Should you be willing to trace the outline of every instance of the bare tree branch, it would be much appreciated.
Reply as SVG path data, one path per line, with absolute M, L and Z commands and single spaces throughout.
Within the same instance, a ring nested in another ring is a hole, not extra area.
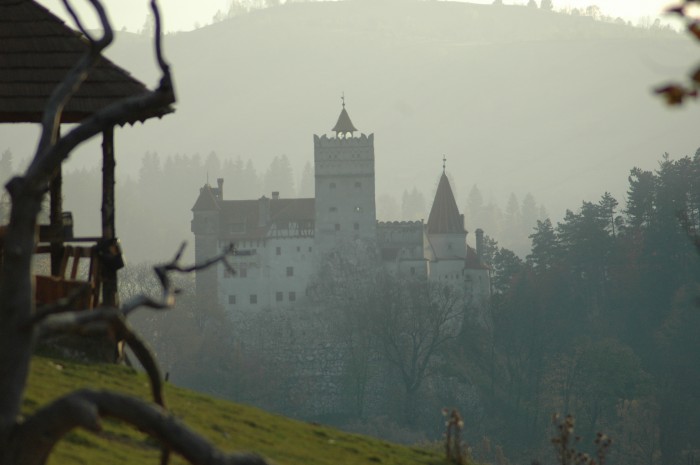
M 81 390 L 60 398 L 37 412 L 29 419 L 18 427 L 13 435 L 13 441 L 33 446 L 17 448 L 9 463 L 20 463 L 28 465 L 43 465 L 57 442 L 67 433 L 78 426 L 94 432 L 101 431 L 100 417 L 109 417 L 121 420 L 153 437 L 193 464 L 258 465 L 266 465 L 265 461 L 259 456 L 247 454 L 224 454 L 163 409 L 133 397 L 106 391 Z
M 98 333 L 111 335 L 113 340 L 123 340 L 130 347 L 145 370 L 150 382 L 153 399 L 158 405 L 165 406 L 162 390 L 162 378 L 154 355 L 147 345 L 133 330 L 127 322 L 124 315 L 119 309 L 109 308 L 100 308 L 92 311 L 75 311 L 49 315 L 41 323 L 39 327 L 39 337 L 44 338 L 52 335 L 69 333 L 84 334 Z
M 90 284 L 86 283 L 70 291 L 67 296 L 59 299 L 52 304 L 44 305 L 38 308 L 35 313 L 26 324 L 25 327 L 27 329 L 43 320 L 50 315 L 73 310 L 79 299 L 83 297 L 91 290 Z

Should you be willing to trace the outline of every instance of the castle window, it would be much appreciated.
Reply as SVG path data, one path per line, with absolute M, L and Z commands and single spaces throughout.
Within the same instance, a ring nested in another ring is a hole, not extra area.
M 251 294 L 250 297 L 250 304 L 257 304 L 257 295 L 255 294 Z
M 308 250 L 310 252 L 312 252 L 312 247 L 309 247 Z
M 335 226 L 335 230 L 338 231 L 340 230 L 340 224 L 336 223 Z
M 283 299 L 283 292 L 279 291 L 277 291 L 276 294 L 276 300 L 277 302 L 281 302 Z
M 281 247 L 276 247 L 276 255 L 281 255 Z
M 360 188 L 361 186 L 361 182 L 358 181 L 354 183 L 354 187 L 356 188 Z
M 297 252 L 300 252 L 301 248 L 302 247 L 298 246 L 296 248 Z
M 337 207 L 333 207 L 335 206 L 329 208 L 330 213 L 331 212 L 335 212 L 337 211 Z
M 335 182 L 331 182 L 329 185 L 330 190 L 331 189 L 335 189 L 336 188 L 336 184 Z
M 228 298 L 228 303 L 231 305 L 235 305 L 236 303 L 236 295 L 229 295 Z
M 288 277 L 292 277 L 294 273 L 294 268 L 290 266 L 286 268 L 286 274 Z
M 243 278 L 247 277 L 247 268 L 245 265 L 241 265 L 241 266 L 239 270 L 239 275 L 242 279 Z
M 290 302 L 294 302 L 296 299 L 296 293 L 294 291 L 290 291 L 288 295 L 289 300 Z
M 360 227 L 359 223 L 354 223 L 354 230 L 356 230 L 356 231 L 360 229 Z
M 411 275 L 415 275 L 416 272 L 415 267 L 411 267 L 410 269 L 410 273 Z

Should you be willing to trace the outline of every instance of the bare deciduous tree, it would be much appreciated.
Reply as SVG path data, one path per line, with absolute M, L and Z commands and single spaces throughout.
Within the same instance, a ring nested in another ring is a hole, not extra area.
M 230 455 L 223 453 L 172 416 L 164 408 L 161 377 L 154 357 L 127 322 L 127 316 L 139 307 L 162 309 L 171 307 L 176 293 L 169 274 L 191 272 L 226 259 L 224 254 L 198 266 L 183 267 L 179 264 L 182 247 L 171 262 L 154 268 L 163 289 L 160 298 L 136 297 L 120 308 L 99 308 L 88 312 L 72 311 L 66 301 L 37 311 L 32 284 L 32 258 L 36 245 L 37 219 L 52 176 L 78 145 L 102 132 L 132 120 L 139 115 L 166 110 L 175 100 L 170 70 L 162 55 L 160 15 L 155 0 L 151 1 L 155 30 L 155 56 L 162 75 L 157 89 L 109 105 L 84 120 L 64 136 L 59 136 L 58 129 L 63 109 L 85 80 L 90 70 L 99 61 L 102 51 L 112 42 L 113 33 L 105 11 L 99 0 L 89 0 L 105 32 L 98 39 L 87 31 L 68 1 L 64 0 L 65 5 L 89 44 L 89 48 L 53 92 L 44 109 L 39 142 L 33 159 L 22 176 L 14 177 L 5 185 L 11 200 L 10 220 L 5 233 L 0 281 L 0 465 L 38 465 L 46 462 L 55 444 L 67 433 L 77 427 L 99 432 L 101 417 L 112 417 L 130 424 L 158 440 L 163 446 L 162 463 L 167 463 L 171 449 L 196 464 L 263 464 L 263 459 L 253 455 Z M 20 419 L 20 409 L 26 386 L 32 352 L 37 341 L 46 334 L 100 332 L 114 334 L 129 345 L 147 371 L 155 404 L 118 393 L 83 389 L 62 397 L 40 409 L 26 419 Z

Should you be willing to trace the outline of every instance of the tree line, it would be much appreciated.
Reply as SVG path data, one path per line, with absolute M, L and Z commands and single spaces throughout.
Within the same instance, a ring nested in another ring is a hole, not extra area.
M 466 361 L 465 377 L 473 371 L 482 372 L 482 388 L 488 403 L 488 414 L 483 416 L 485 433 L 499 436 L 508 449 L 534 455 L 538 448 L 548 448 L 546 429 L 552 411 L 575 414 L 582 434 L 591 436 L 602 430 L 617 438 L 613 453 L 617 463 L 698 463 L 700 423 L 700 340 L 697 336 L 700 326 L 698 232 L 700 225 L 700 152 L 674 161 L 665 153 L 656 170 L 631 169 L 625 208 L 607 192 L 596 202 L 583 202 L 577 211 L 568 210 L 563 219 L 555 225 L 548 219 L 538 221 L 531 235 L 531 252 L 523 259 L 489 239 L 487 253 L 493 271 L 492 332 L 466 331 L 462 340 L 470 355 L 455 361 L 456 365 Z

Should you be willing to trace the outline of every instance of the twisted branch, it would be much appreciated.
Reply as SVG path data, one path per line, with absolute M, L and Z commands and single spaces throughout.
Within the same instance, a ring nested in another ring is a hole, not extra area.
M 107 391 L 99 391 L 84 389 L 64 396 L 38 411 L 29 419 L 18 427 L 13 435 L 13 442 L 32 446 L 17 448 L 9 463 L 20 463 L 28 465 L 43 465 L 57 442 L 72 429 L 79 427 L 95 432 L 101 431 L 100 417 L 108 417 L 119 419 L 146 433 L 182 456 L 191 463 L 213 465 L 266 465 L 265 461 L 258 456 L 250 454 L 224 454 L 215 447 L 163 409 L 133 397 Z

